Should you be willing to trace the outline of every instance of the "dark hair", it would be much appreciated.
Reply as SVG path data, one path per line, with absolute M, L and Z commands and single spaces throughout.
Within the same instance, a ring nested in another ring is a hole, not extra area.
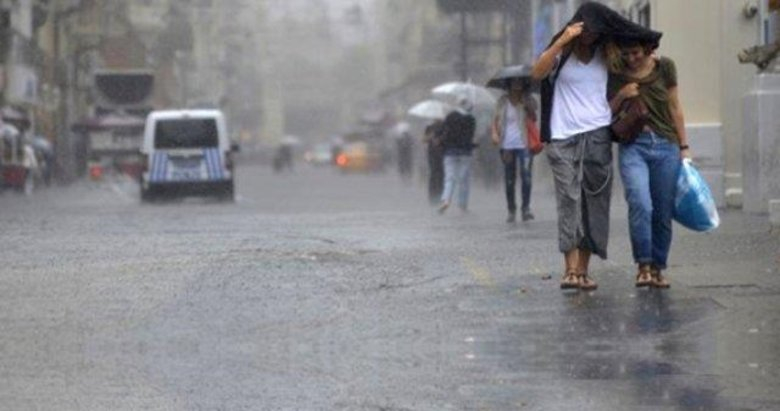
M 655 50 L 658 46 L 657 42 L 635 38 L 629 37 L 619 37 L 614 40 L 617 46 L 622 49 L 626 48 L 641 47 L 647 52 L 650 53 Z

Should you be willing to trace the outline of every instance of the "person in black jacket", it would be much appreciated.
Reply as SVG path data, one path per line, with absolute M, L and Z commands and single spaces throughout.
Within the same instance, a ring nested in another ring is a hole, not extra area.
M 443 120 L 437 120 L 427 126 L 424 132 L 424 141 L 427 146 L 428 175 L 428 197 L 431 205 L 437 205 L 440 200 L 443 189 L 444 181 L 443 150 L 442 135 Z
M 458 190 L 458 206 L 463 211 L 467 210 L 469 193 L 472 153 L 475 146 L 473 142 L 476 126 L 475 117 L 471 114 L 472 106 L 471 102 L 465 98 L 461 98 L 457 109 L 448 114 L 444 121 L 442 133 L 444 152 L 444 159 L 445 181 L 438 213 L 444 213 L 450 205 L 456 186 Z

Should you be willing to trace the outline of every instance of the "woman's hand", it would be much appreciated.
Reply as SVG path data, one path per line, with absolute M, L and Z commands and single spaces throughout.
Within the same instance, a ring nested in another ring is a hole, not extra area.
M 680 152 L 680 156 L 681 160 L 688 159 L 692 159 L 692 156 L 689 148 L 685 148 L 687 149 L 681 149 Z
M 620 89 L 619 93 L 620 97 L 624 100 L 630 98 L 635 97 L 639 95 L 639 86 L 637 82 L 633 82 L 627 84 Z
M 575 38 L 581 35 L 583 31 L 584 27 L 584 22 L 576 22 L 566 27 L 563 33 L 556 42 L 562 47 L 567 44 Z
M 562 52 L 565 46 L 575 38 L 582 34 L 584 27 L 584 22 L 577 22 L 568 26 L 552 45 L 543 52 L 534 64 L 532 68 L 531 75 L 532 79 L 539 81 L 548 76 L 553 69 L 556 63 L 556 59 Z

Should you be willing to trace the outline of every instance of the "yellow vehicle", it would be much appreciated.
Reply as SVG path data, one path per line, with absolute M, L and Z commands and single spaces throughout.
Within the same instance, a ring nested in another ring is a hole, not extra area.
M 364 126 L 360 129 L 351 131 L 343 135 L 336 155 L 334 159 L 335 165 L 343 172 L 376 172 L 383 171 L 389 159 L 390 153 L 386 141 L 382 132 L 371 127 Z
M 346 144 L 342 147 L 341 151 L 336 158 L 336 164 L 338 168 L 344 172 L 354 171 L 359 172 L 364 172 L 381 171 L 384 167 L 384 157 L 381 150 L 366 142 L 361 141 Z

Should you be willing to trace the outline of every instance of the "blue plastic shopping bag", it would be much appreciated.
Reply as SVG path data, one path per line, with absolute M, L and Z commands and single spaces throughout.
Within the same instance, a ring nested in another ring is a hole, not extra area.
M 706 232 L 719 227 L 720 220 L 715 202 L 708 185 L 693 165 L 690 159 L 684 159 L 677 182 L 673 219 L 682 225 L 694 231 Z

